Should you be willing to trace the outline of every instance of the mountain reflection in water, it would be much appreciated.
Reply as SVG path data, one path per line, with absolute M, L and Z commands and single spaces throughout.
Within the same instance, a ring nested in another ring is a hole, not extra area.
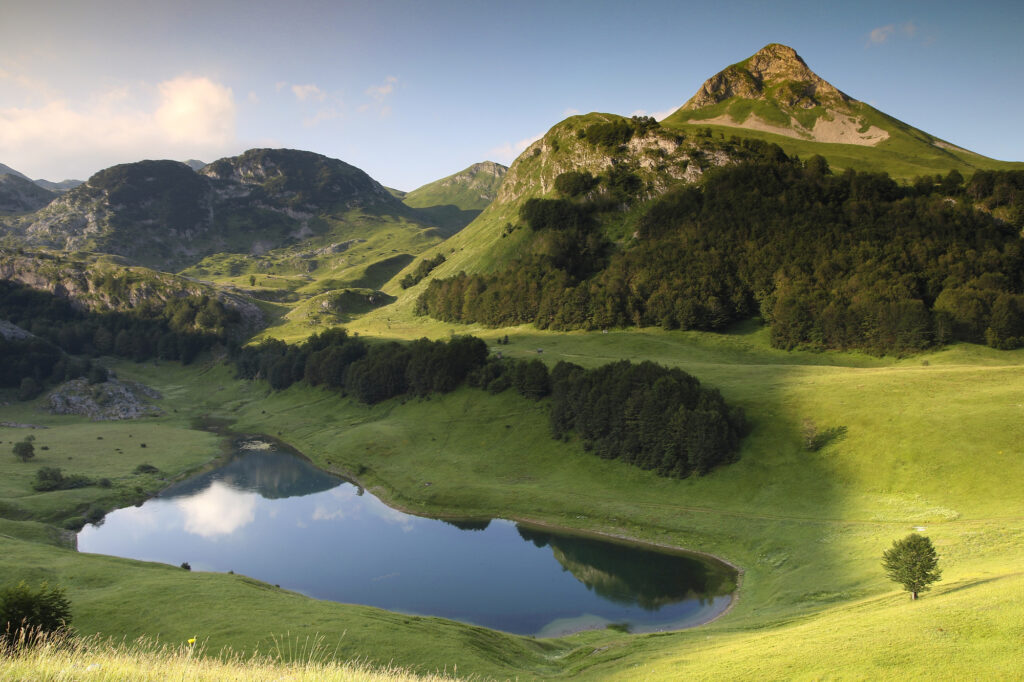
M 232 571 L 317 598 L 368 605 L 410 614 L 437 616 L 521 634 L 551 636 L 613 624 L 638 632 L 684 627 L 705 621 L 727 609 L 736 580 L 732 569 L 711 559 L 520 527 L 503 519 L 442 521 L 410 515 L 389 507 L 361 489 L 271 445 L 249 443 L 249 449 L 239 449 L 224 465 L 173 486 L 140 506 L 113 511 L 101 525 L 87 525 L 79 535 L 79 550 L 179 565 L 187 560 L 195 571 Z
M 539 547 L 549 546 L 558 562 L 587 587 L 608 600 L 625 605 L 635 605 L 650 611 L 657 611 L 665 606 L 688 599 L 697 599 L 702 604 L 714 597 L 728 595 L 736 589 L 733 571 L 723 564 L 720 568 L 710 563 L 630 545 L 618 545 L 617 551 L 609 552 L 609 542 L 592 538 L 564 535 L 519 526 L 518 531 L 521 537 Z

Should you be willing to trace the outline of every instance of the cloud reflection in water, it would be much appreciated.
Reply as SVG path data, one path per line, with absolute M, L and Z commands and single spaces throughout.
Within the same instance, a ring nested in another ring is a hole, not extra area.
M 207 489 L 192 496 L 175 500 L 175 504 L 185 515 L 184 528 L 187 532 L 207 538 L 228 535 L 252 522 L 255 518 L 255 508 L 259 497 L 258 493 L 239 491 L 220 481 L 213 481 Z

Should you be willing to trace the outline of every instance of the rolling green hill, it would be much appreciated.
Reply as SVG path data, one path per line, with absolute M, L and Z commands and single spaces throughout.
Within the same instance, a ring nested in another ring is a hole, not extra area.
M 427 215 L 450 236 L 467 225 L 493 201 L 508 169 L 503 165 L 487 161 L 472 165 L 460 172 L 425 185 L 405 194 L 400 197 L 405 204 Z

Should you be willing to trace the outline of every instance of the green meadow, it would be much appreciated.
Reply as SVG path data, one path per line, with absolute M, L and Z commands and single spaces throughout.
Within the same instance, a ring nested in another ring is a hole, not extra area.
M 488 341 L 509 334 L 503 354 L 592 366 L 622 358 L 680 366 L 743 407 L 754 425 L 737 462 L 698 479 L 670 480 L 585 453 L 579 443 L 551 440 L 544 407 L 508 392 L 493 397 L 468 387 L 443 397 L 392 401 L 373 407 L 301 385 L 273 394 L 265 384 L 235 381 L 230 369 L 212 362 L 194 366 L 118 363 L 117 373 L 158 388 L 165 417 L 104 424 L 44 414 L 33 404 L 11 403 L 0 410 L 4 420 L 36 424 L 36 459 L 24 465 L 11 455 L 1 457 L 0 573 L 12 579 L 47 580 L 67 586 L 79 632 L 131 638 L 145 635 L 173 645 L 197 635 L 208 653 L 267 651 L 276 637 L 321 636 L 335 657 L 380 666 L 394 664 L 418 675 L 442 671 L 499 678 L 561 677 L 643 679 L 855 678 L 860 679 L 1017 678 L 1024 627 L 1024 498 L 1018 490 L 1024 474 L 1024 354 L 963 344 L 908 358 L 880 358 L 861 354 L 783 352 L 768 347 L 766 329 L 747 323 L 726 334 L 648 330 L 555 334 L 523 328 L 479 332 Z M 711 553 L 737 565 L 743 573 L 737 600 L 729 612 L 711 624 L 675 633 L 634 636 L 606 629 L 550 640 L 513 636 L 452 622 L 317 601 L 238 575 L 191 573 L 175 567 L 75 553 L 56 529 L 61 520 L 159 487 L 217 460 L 225 439 L 198 426 L 203 419 L 241 433 L 267 433 L 297 448 L 321 467 L 350 476 L 390 504 L 417 513 L 454 517 L 500 517 Z M 917 603 L 884 577 L 881 552 L 916 528 L 934 540 L 944 577 Z M 112 480 L 113 487 L 33 494 L 29 483 L 39 465 Z M 368 337 L 446 336 L 454 330 L 445 324 L 393 329 L 371 318 L 360 329 Z M 807 419 L 831 438 L 815 452 L 804 449 L 800 432 Z M 4 449 L 29 431 L 1 428 Z M 158 466 L 159 474 L 134 474 L 140 462 Z

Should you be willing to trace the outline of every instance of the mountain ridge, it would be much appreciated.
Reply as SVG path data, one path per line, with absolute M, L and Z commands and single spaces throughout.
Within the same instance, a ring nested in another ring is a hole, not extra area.
M 329 229 L 323 218 L 365 213 L 387 219 L 430 225 L 361 170 L 342 161 L 311 152 L 292 150 L 253 149 L 235 157 L 226 157 L 206 165 L 198 172 L 182 161 L 148 160 L 114 166 L 94 174 L 87 182 L 59 196 L 36 213 L 7 225 L 8 242 L 68 250 L 90 250 L 116 254 L 150 267 L 172 270 L 195 263 L 205 256 L 220 252 L 259 253 L 306 239 Z

